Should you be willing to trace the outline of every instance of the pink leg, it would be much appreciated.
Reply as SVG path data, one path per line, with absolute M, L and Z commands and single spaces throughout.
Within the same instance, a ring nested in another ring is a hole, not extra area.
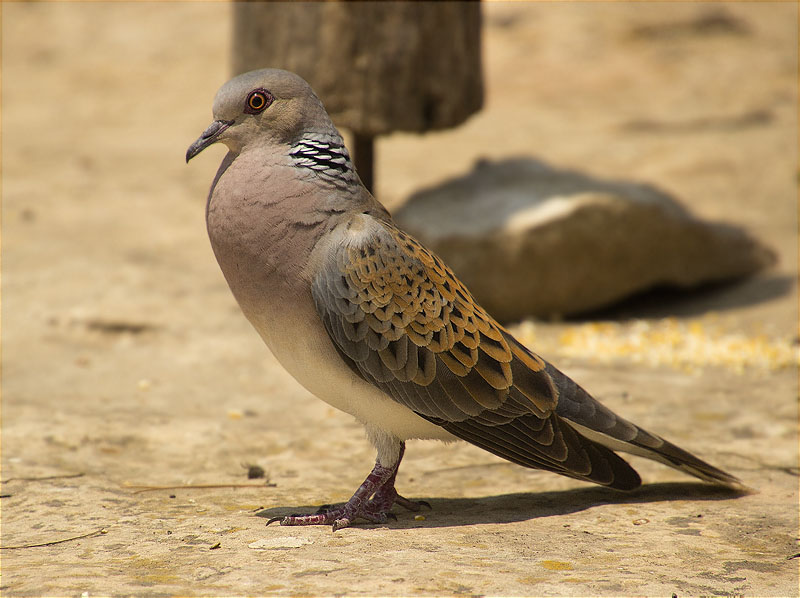
M 368 509 L 379 512 L 388 512 L 393 504 L 397 504 L 411 511 L 419 511 L 422 505 L 431 509 L 430 504 L 425 501 L 412 501 L 398 494 L 394 485 L 398 467 L 396 468 L 390 479 L 374 493 L 375 494 L 368 504 Z
M 388 511 L 395 502 L 411 510 L 418 510 L 421 504 L 431 507 L 426 503 L 417 503 L 399 496 L 394 487 L 395 479 L 405 448 L 403 443 L 397 462 L 391 467 L 383 467 L 377 460 L 373 469 L 351 498 L 341 507 L 325 510 L 312 515 L 294 515 L 281 518 L 277 517 L 269 520 L 267 525 L 277 521 L 283 526 L 312 525 L 332 525 L 333 532 L 348 526 L 359 517 L 375 523 L 385 523 L 389 517 L 395 517 Z

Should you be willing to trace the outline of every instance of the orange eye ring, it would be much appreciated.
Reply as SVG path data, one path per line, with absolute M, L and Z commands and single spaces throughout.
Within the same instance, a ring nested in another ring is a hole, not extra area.
M 246 100 L 245 112 L 255 114 L 262 112 L 265 109 L 272 103 L 273 99 L 272 95 L 267 91 L 262 89 L 258 89 L 251 92 L 248 96 Z

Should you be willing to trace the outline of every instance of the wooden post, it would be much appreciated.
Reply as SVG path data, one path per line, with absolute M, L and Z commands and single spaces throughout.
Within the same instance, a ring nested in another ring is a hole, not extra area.
M 356 170 L 359 175 L 364 186 L 373 194 L 374 190 L 373 184 L 374 180 L 374 137 L 370 135 L 354 133 L 353 138 L 353 159 Z
M 233 74 L 268 67 L 283 68 L 296 72 L 312 85 L 337 126 L 349 129 L 354 135 L 355 147 L 351 148 L 359 174 L 368 188 L 374 188 L 373 155 L 374 137 L 396 131 L 423 132 L 457 126 L 482 107 L 483 99 L 481 56 L 481 18 L 479 2 L 242 2 L 234 4 Z

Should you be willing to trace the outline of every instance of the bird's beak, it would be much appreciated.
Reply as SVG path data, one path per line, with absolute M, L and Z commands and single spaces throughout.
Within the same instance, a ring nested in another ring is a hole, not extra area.
M 186 162 L 198 154 L 204 149 L 217 141 L 221 133 L 234 123 L 234 121 L 216 120 L 204 131 L 198 139 L 189 146 L 186 155 Z

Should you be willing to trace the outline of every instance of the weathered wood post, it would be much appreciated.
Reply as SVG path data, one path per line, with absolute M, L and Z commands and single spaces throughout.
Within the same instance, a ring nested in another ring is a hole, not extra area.
M 395 131 L 422 132 L 457 126 L 482 107 L 483 100 L 480 3 L 476 2 L 247 2 L 234 4 L 233 74 L 260 68 L 273 67 L 292 70 L 308 80 L 323 101 L 337 126 L 349 129 L 354 135 L 353 151 L 356 168 L 366 186 L 374 190 L 373 159 L 374 137 Z

